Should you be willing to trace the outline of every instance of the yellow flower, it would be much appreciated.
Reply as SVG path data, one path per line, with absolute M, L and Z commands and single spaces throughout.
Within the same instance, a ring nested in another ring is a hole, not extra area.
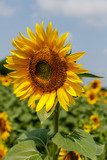
M 8 74 L 14 78 L 13 85 L 14 83 L 14 92 L 18 98 L 21 96 L 20 100 L 23 100 L 30 96 L 28 103 L 29 107 L 31 104 L 31 109 L 34 109 L 36 107 L 36 112 L 40 111 L 45 106 L 47 113 L 52 109 L 55 102 L 56 96 L 60 104 L 67 112 L 68 110 L 68 106 L 72 105 L 69 103 L 75 104 L 73 96 L 79 96 L 83 89 L 79 83 L 83 83 L 81 79 L 79 78 L 77 74 L 85 73 L 88 70 L 80 68 L 82 65 L 74 63 L 81 57 L 86 53 L 84 52 L 77 53 L 67 56 L 66 54 L 71 48 L 71 43 L 64 46 L 68 33 L 63 34 L 59 39 L 58 35 L 58 31 L 56 29 L 52 30 L 52 26 L 51 22 L 47 25 L 46 33 L 43 27 L 43 21 L 40 26 L 36 23 L 35 34 L 27 27 L 27 32 L 30 39 L 26 38 L 20 32 L 20 37 L 16 36 L 17 40 L 13 39 L 12 45 L 18 50 L 11 50 L 12 56 L 7 56 L 7 63 L 9 63 L 5 65 L 8 69 L 16 70 Z M 35 101 L 39 99 L 37 106 L 36 106 Z
M 8 150 L 7 147 L 5 147 L 1 142 L 0 145 L 0 160 L 2 160 L 5 155 L 6 155 Z
M 0 75 L 0 80 L 1 82 L 3 77 L 4 77 L 1 73 Z
M 105 104 L 107 104 L 107 99 L 104 99 L 103 102 Z
M 101 81 L 98 79 L 96 79 L 92 81 L 90 85 L 91 88 L 94 92 L 98 93 L 100 91 L 101 87 Z
M 90 120 L 92 123 L 92 127 L 94 130 L 98 128 L 100 125 L 100 119 L 98 115 L 96 114 L 90 116 Z
M 84 130 L 85 131 L 89 133 L 91 130 L 92 126 L 89 124 L 84 124 L 83 128 Z
M 89 92 L 88 90 L 86 94 L 87 100 L 87 102 L 90 104 L 95 104 L 97 101 L 97 97 L 96 93 L 91 90 Z
M 103 90 L 101 90 L 98 95 L 99 97 L 100 98 L 107 97 L 107 91 Z
M 11 122 L 7 120 L 8 118 L 8 116 L 6 112 L 1 112 L 0 115 L 0 139 L 6 140 L 10 135 L 9 132 L 11 131 L 12 127 L 10 126 Z
M 70 152 L 69 153 L 66 157 L 65 160 L 82 160 L 79 154 L 79 153 L 72 151 Z M 63 149 L 62 148 L 59 154 L 60 158 L 59 156 L 58 160 L 63 160 L 65 156 L 67 153 L 67 151 Z
M 11 80 L 10 76 L 3 76 L 1 81 L 4 86 L 9 86 L 11 84 L 12 78 Z

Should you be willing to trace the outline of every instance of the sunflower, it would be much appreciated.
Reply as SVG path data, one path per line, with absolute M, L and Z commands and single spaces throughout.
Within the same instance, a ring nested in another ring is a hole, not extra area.
M 0 138 L 4 140 L 5 140 L 10 136 L 9 132 L 11 131 L 12 127 L 9 125 L 12 123 L 7 120 L 8 118 L 8 116 L 6 112 L 1 112 L 0 115 Z
M 96 129 L 100 126 L 100 119 L 98 115 L 96 114 L 90 116 L 90 121 L 92 122 L 92 126 L 94 127 L 91 127 L 95 130 Z
M 88 90 L 86 94 L 87 100 L 87 102 L 90 104 L 95 104 L 97 101 L 97 97 L 96 93 L 91 90 L 89 92 Z
M 103 102 L 105 104 L 107 104 L 107 99 L 104 99 Z
M 84 124 L 83 128 L 84 130 L 85 131 L 89 133 L 91 130 L 92 126 L 89 124 Z
M 100 99 L 106 97 L 107 97 L 107 91 L 103 90 L 101 90 L 98 94 L 98 95 Z
M 96 79 L 92 81 L 90 85 L 90 87 L 94 92 L 98 93 L 100 91 L 101 87 L 101 81 L 98 79 Z
M 5 155 L 6 155 L 8 150 L 7 147 L 5 147 L 3 143 L 0 143 L 0 160 L 2 160 Z
M 4 86 L 9 86 L 10 85 L 12 80 L 10 76 L 6 75 L 8 76 L 3 76 L 1 81 Z
M 11 50 L 12 55 L 7 57 L 7 63 L 9 63 L 4 66 L 9 69 L 16 70 L 8 74 L 14 78 L 13 85 L 14 83 L 14 92 L 16 95 L 16 97 L 21 97 L 20 100 L 23 100 L 30 96 L 28 103 L 28 107 L 30 105 L 33 110 L 36 106 L 36 112 L 39 112 L 45 106 L 47 113 L 52 109 L 54 104 L 57 96 L 60 105 L 68 112 L 68 106 L 75 103 L 73 96 L 79 96 L 83 89 L 79 83 L 83 83 L 77 74 L 86 73 L 88 70 L 80 68 L 82 65 L 77 64 L 76 61 L 86 53 L 82 52 L 69 55 L 67 53 L 71 48 L 71 44 L 67 44 L 64 46 L 68 33 L 63 34 L 59 39 L 58 35 L 58 31 L 56 29 L 52 30 L 52 23 L 50 22 L 47 27 L 46 32 L 43 27 L 43 21 L 40 26 L 37 23 L 35 29 L 36 35 L 27 27 L 27 32 L 30 39 L 26 38 L 20 32 L 20 37 L 16 35 L 17 40 L 13 39 L 12 43 L 16 50 Z M 37 105 L 34 101 L 39 100 Z
M 59 156 L 58 160 L 63 160 L 66 154 L 68 156 L 66 156 L 65 160 L 81 160 L 81 158 L 79 154 L 79 153 L 72 151 L 69 152 L 68 155 L 67 153 L 67 151 L 61 148 L 59 155 Z
M 0 80 L 1 82 L 3 77 L 4 77 L 1 73 L 0 75 Z

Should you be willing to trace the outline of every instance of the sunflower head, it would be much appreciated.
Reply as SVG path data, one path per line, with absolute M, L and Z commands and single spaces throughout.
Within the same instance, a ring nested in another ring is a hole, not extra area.
M 11 122 L 10 122 L 6 119 L 8 119 L 8 116 L 6 112 L 1 112 L 0 115 L 0 139 L 6 140 L 10 135 L 9 132 L 11 131 L 12 127 L 11 126 Z
M 83 128 L 84 130 L 85 131 L 89 133 L 91 130 L 92 126 L 89 124 L 84 124 Z
M 100 119 L 98 115 L 96 114 L 90 116 L 90 120 L 92 123 L 93 129 L 97 129 L 100 125 Z
M 5 155 L 6 155 L 8 150 L 7 147 L 6 148 L 2 142 L 0 142 L 0 160 L 2 160 Z
M 67 154 L 67 151 L 61 148 L 59 155 L 59 156 L 58 160 L 63 160 L 66 154 L 68 155 L 66 157 L 65 160 L 81 160 L 80 154 L 76 152 L 72 151 Z
M 94 92 L 98 93 L 100 91 L 101 87 L 101 81 L 98 79 L 96 79 L 92 81 L 90 85 L 90 87 Z
M 14 92 L 17 97 L 21 97 L 20 100 L 23 100 L 29 97 L 28 106 L 31 106 L 31 109 L 34 109 L 36 106 L 36 111 L 38 112 L 45 107 L 46 111 L 49 112 L 53 108 L 56 98 L 57 98 L 61 106 L 68 112 L 68 106 L 72 106 L 70 105 L 75 103 L 73 96 L 80 96 L 80 93 L 84 91 L 80 84 L 84 82 L 79 78 L 78 74 L 88 72 L 88 70 L 80 68 L 82 65 L 76 63 L 77 60 L 85 54 L 85 52 L 76 53 L 67 56 L 67 52 L 71 49 L 71 44 L 65 44 L 66 39 L 68 35 L 68 33 L 63 34 L 60 38 L 58 34 L 57 28 L 52 30 L 52 23 L 50 22 L 47 27 L 46 32 L 43 27 L 43 21 L 40 26 L 36 23 L 35 32 L 34 34 L 28 27 L 27 32 L 30 39 L 26 38 L 20 32 L 20 37 L 16 35 L 17 40 L 13 39 L 12 43 L 16 50 L 11 50 L 12 55 L 7 57 L 7 63 L 9 63 L 4 66 L 15 71 L 8 74 L 15 79 L 13 81 L 14 88 Z M 34 101 L 39 100 L 37 105 Z
M 92 91 L 94 90 L 89 90 L 91 91 L 87 91 L 86 95 L 87 99 L 87 102 L 90 104 L 95 104 L 97 101 L 97 96 L 95 92 Z

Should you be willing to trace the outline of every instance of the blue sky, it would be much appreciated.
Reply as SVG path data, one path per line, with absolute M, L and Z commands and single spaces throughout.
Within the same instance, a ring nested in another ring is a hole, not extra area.
M 0 0 L 0 60 L 4 59 L 8 55 L 10 54 L 9 50 L 14 48 L 11 43 L 12 39 L 16 37 L 20 32 L 27 37 L 27 33 L 26 28 L 29 27 L 34 33 L 35 29 L 35 24 L 44 21 L 44 28 L 46 29 L 47 24 L 52 20 L 53 28 L 57 27 L 59 31 L 59 35 L 69 31 L 68 41 L 72 42 L 72 53 L 84 51 L 86 52 L 85 56 L 80 59 L 77 63 L 84 63 L 84 68 L 89 69 L 91 73 L 106 77 L 103 79 L 101 79 L 103 86 L 107 87 L 107 0 Z M 85 79 L 86 83 L 93 79 Z

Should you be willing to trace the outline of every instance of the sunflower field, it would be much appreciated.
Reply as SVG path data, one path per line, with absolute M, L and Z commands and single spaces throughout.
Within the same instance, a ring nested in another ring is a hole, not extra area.
M 94 79 L 88 86 L 84 86 L 85 92 L 82 93 L 81 97 L 75 99 L 76 103 L 73 107 L 69 109 L 69 112 L 65 112 L 62 108 L 60 115 L 60 122 L 59 122 L 61 125 L 59 129 L 61 133 L 69 133 L 73 131 L 74 129 L 79 128 L 91 134 L 94 138 L 96 142 L 101 144 L 105 144 L 104 150 L 102 154 L 98 156 L 98 160 L 106 160 L 107 158 L 107 104 L 107 90 L 103 88 L 102 90 L 101 85 L 101 83 L 99 79 Z M 42 128 L 49 129 L 53 130 L 52 121 L 52 116 L 48 119 L 42 124 L 41 124 L 39 119 L 37 115 L 34 110 L 29 110 L 31 109 L 26 107 L 27 105 L 28 99 L 25 100 L 21 102 L 13 93 L 13 87 L 11 82 L 11 78 L 8 76 L 1 74 L 0 77 L 0 134 L 1 138 L 0 147 L 0 155 L 2 159 L 5 156 L 7 152 L 13 145 L 17 144 L 17 138 L 24 132 L 33 129 Z M 66 150 L 61 149 L 60 154 L 61 157 L 58 159 L 63 159 L 67 152 Z M 3 133 L 2 129 L 3 129 L 5 124 L 7 124 L 7 132 Z M 81 156 L 77 154 L 78 160 L 84 159 L 85 158 L 79 157 Z M 50 149 L 51 151 L 51 146 Z
M 17 40 L 13 40 L 12 44 L 18 50 L 11 50 L 12 56 L 7 56 L 7 60 L 0 63 L 0 160 L 66 160 L 107 160 L 107 88 L 103 88 L 100 80 L 97 75 L 87 74 L 88 70 L 79 67 L 83 66 L 75 62 L 85 54 L 83 52 L 72 54 L 67 51 L 71 49 L 71 44 L 67 44 L 65 47 L 63 46 L 67 37 L 67 33 L 62 36 L 58 39 L 58 33 L 55 28 L 52 32 L 51 23 L 47 26 L 46 34 L 43 28 L 43 23 L 42 22 L 40 28 L 37 23 L 36 30 L 36 35 L 28 28 L 26 29 L 31 40 L 27 39 L 20 33 L 21 38 L 17 36 Z M 79 85 L 84 81 L 82 77 L 86 76 L 95 77 L 87 86 L 83 84 Z

